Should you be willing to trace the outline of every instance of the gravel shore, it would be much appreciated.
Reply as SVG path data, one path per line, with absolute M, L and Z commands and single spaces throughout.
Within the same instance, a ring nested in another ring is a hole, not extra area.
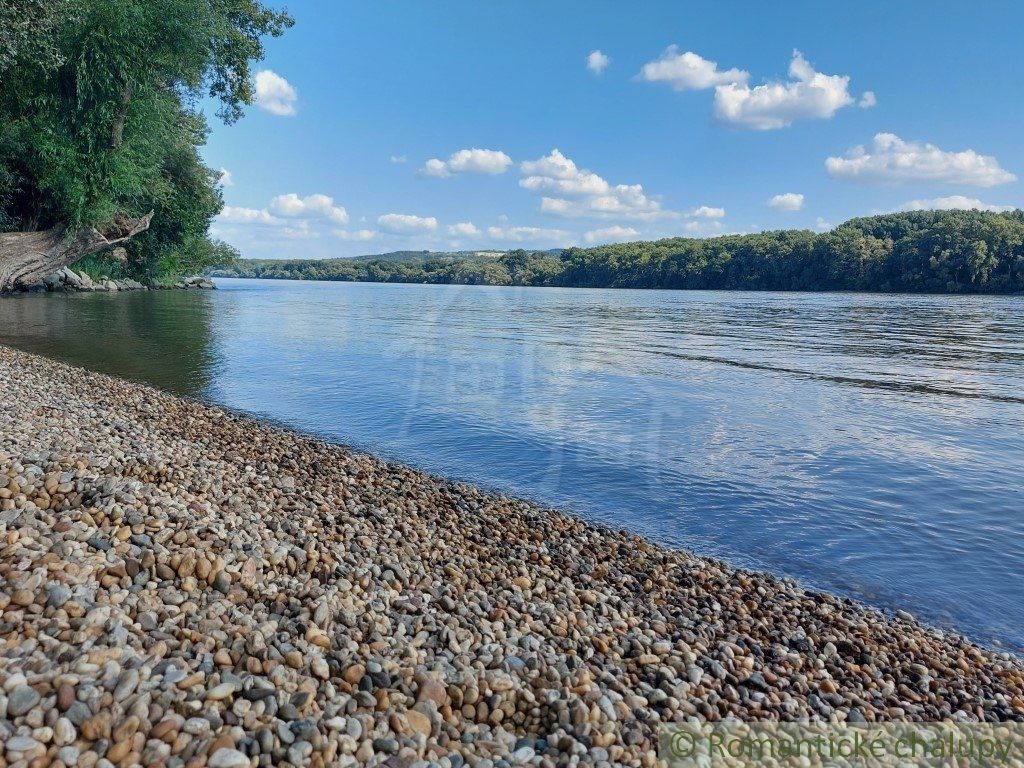
M 1024 719 L 1024 668 L 1019 660 L 921 626 L 908 616 L 888 616 L 845 599 L 804 590 L 790 581 L 679 552 L 527 503 L 445 480 L 152 389 L 0 347 L 0 766 L 213 766 L 386 764 L 390 766 L 654 765 L 657 723 L 684 719 L 985 720 Z

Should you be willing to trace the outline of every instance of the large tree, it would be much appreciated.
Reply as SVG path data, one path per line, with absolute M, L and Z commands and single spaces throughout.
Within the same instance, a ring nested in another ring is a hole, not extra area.
M 281 34 L 293 22 L 288 15 L 251 0 L 0 0 L 0 24 L 5 30 L 0 55 L 0 227 L 0 271 L 0 291 L 28 284 L 70 263 L 153 228 L 148 250 L 132 249 L 138 262 L 216 253 L 221 246 L 206 239 L 205 227 L 221 206 L 216 175 L 203 165 L 196 149 L 205 139 L 206 125 L 196 105 L 206 95 L 218 102 L 218 117 L 230 124 L 253 99 L 250 65 L 263 56 L 262 38 Z M 169 243 L 175 244 L 177 255 L 160 252 Z

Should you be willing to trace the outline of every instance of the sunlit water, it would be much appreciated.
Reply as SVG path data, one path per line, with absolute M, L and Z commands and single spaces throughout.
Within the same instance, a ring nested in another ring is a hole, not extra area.
M 988 643 L 1024 649 L 1024 298 L 536 289 L 220 280 L 220 291 L 17 297 L 0 300 L 0 342 L 227 405 L 423 468 L 526 497 L 677 546 L 780 573 L 887 608 L 907 608 L 934 624 L 955 628 Z

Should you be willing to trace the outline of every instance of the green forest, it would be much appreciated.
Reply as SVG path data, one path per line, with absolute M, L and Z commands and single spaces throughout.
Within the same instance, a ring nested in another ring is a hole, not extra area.
M 349 281 L 613 288 L 913 292 L 930 293 L 1024 293 L 1024 211 L 1004 213 L 973 211 L 917 211 L 853 219 L 826 233 L 789 230 L 701 239 L 679 238 L 542 252 L 514 250 L 497 257 L 480 258 L 470 254 L 438 254 L 422 253 L 328 260 L 241 260 L 212 274 L 219 276 Z
M 293 22 L 289 16 L 251 0 L 0 0 L 0 215 L 0 291 L 23 286 L 72 262 L 94 272 L 152 282 L 196 273 L 237 256 L 231 247 L 208 237 L 208 226 L 223 206 L 218 173 L 205 165 L 199 153 L 209 129 L 202 107 L 213 103 L 218 119 L 229 124 L 239 119 L 254 97 L 250 64 L 263 58 L 263 39 L 282 34 Z

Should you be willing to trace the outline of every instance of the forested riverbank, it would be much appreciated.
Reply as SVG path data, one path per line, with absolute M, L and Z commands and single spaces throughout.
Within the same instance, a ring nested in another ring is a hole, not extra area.
M 254 98 L 251 64 L 263 57 L 263 39 L 282 34 L 292 23 L 291 17 L 252 0 L 213 3 L 182 0 L 166 3 L 118 0 L 0 0 L 0 229 L 0 292 L 32 287 L 70 264 L 92 276 L 152 283 L 168 283 L 237 257 L 235 248 L 208 235 L 209 224 L 223 207 L 221 172 L 206 165 L 200 153 L 210 126 L 198 102 L 209 97 L 224 123 L 237 121 Z
M 322 260 L 241 260 L 212 274 L 239 277 L 380 282 L 621 288 L 710 289 L 940 293 L 1015 293 L 1024 291 L 1024 214 L 1020 210 L 1004 213 L 959 210 L 906 212 L 850 220 L 830 232 L 816 233 L 806 230 L 787 230 L 707 238 L 674 238 L 582 248 L 569 248 L 561 252 L 516 250 L 501 255 L 431 254 Z

